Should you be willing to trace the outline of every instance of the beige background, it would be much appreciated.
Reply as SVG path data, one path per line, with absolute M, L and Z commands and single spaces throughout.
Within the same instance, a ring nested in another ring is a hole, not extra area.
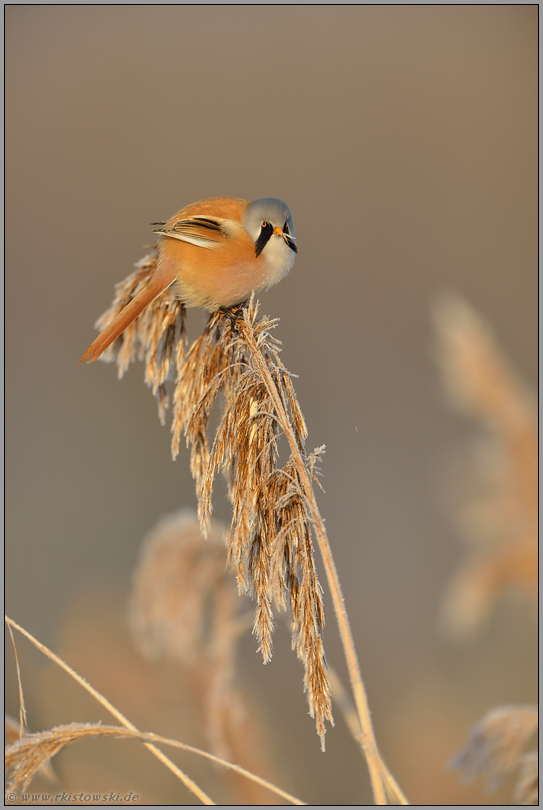
M 488 319 L 520 375 L 534 385 L 537 367 L 537 7 L 532 5 L 440 6 L 18 6 L 6 7 L 7 609 L 12 617 L 59 650 L 68 617 L 115 589 L 122 604 L 142 537 L 163 514 L 196 503 L 185 452 L 172 464 L 168 429 L 159 427 L 155 404 L 135 366 L 120 384 L 111 365 L 78 366 L 76 361 L 94 336 L 93 323 L 110 302 L 114 283 L 127 275 L 152 240 L 150 224 L 207 195 L 277 196 L 289 202 L 296 226 L 300 254 L 288 279 L 262 297 L 264 311 L 281 319 L 278 332 L 309 428 L 309 447 L 327 444 L 321 505 L 334 549 L 384 756 L 413 803 L 494 803 L 499 795 L 462 787 L 444 767 L 475 721 L 493 705 L 534 700 L 536 691 L 534 624 L 522 605 L 503 603 L 473 643 L 457 647 L 439 637 L 436 618 L 445 585 L 463 556 L 458 531 L 443 506 L 442 475 L 459 447 L 475 430 L 447 408 L 432 357 L 431 298 L 444 288 L 458 291 Z M 312 804 L 364 804 L 369 798 L 366 775 L 337 711 L 326 757 L 320 753 L 301 687 L 302 673 L 279 627 L 276 659 L 263 670 L 249 638 L 244 644 L 242 674 L 265 707 L 285 785 Z M 36 685 L 29 696 L 31 727 L 71 719 L 54 713 Z M 345 674 L 334 619 L 325 590 L 328 620 L 325 638 L 328 660 Z M 191 803 L 168 776 L 169 801 Z M 216 515 L 228 521 L 229 506 L 222 493 L 216 497 Z M 8 673 L 9 710 L 17 713 L 13 677 Z M 88 655 L 100 657 L 99 630 Z M 190 315 L 194 331 L 204 321 L 200 312 Z

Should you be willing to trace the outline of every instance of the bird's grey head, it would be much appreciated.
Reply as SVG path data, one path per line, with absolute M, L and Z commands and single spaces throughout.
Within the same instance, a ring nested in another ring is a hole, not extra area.
M 284 201 L 274 198 L 262 198 L 250 203 L 246 211 L 243 223 L 247 232 L 255 244 L 256 254 L 258 256 L 274 234 L 281 236 L 285 243 L 293 252 L 297 254 L 294 226 L 290 210 Z

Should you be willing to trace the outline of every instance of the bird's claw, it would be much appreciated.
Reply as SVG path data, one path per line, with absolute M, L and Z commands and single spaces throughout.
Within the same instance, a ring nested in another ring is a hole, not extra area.
M 236 330 L 237 323 L 243 319 L 244 307 L 244 302 L 240 303 L 231 307 L 220 307 L 217 311 L 229 319 L 231 328 L 232 330 Z

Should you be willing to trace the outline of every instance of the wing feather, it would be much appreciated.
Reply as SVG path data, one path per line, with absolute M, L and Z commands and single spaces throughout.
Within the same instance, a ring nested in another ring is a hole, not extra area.
M 221 220 L 216 218 L 196 215 L 185 219 L 178 220 L 169 226 L 155 230 L 154 233 L 187 242 L 203 248 L 212 249 L 218 248 L 222 246 L 227 238 L 227 234 Z

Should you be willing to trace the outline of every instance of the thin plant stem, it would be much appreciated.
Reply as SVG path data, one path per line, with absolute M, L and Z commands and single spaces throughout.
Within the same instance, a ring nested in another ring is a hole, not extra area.
M 24 735 L 24 730 L 27 724 L 27 714 L 25 704 L 18 654 L 13 633 L 12 628 L 8 623 L 8 628 L 11 640 L 15 658 L 19 697 L 19 715 L 20 737 Z
M 27 638 L 43 653 L 68 673 L 116 718 L 128 729 L 138 732 L 137 728 L 111 703 L 59 657 L 40 642 L 27 631 L 5 615 L 5 620 L 8 626 L 16 629 Z M 144 742 L 144 745 L 185 784 L 185 786 L 199 798 L 204 805 L 216 805 L 202 789 L 182 771 L 159 749 L 151 743 Z
M 368 750 L 360 724 L 356 708 L 337 673 L 334 668 L 330 667 L 328 673 L 333 697 L 335 702 L 339 707 L 343 715 L 346 724 L 352 736 L 359 744 L 363 752 Z M 381 772 L 381 776 L 385 782 L 391 794 L 395 796 L 402 804 L 408 805 L 409 803 L 397 783 L 392 774 L 386 769 L 382 769 L 380 763 L 376 762 Z
M 339 629 L 364 742 L 363 746 L 368 766 L 375 802 L 379 805 L 387 805 L 385 786 L 381 774 L 389 772 L 378 751 L 366 693 L 361 674 L 356 651 L 339 579 L 324 524 L 319 512 L 313 488 L 288 416 L 267 365 L 258 347 L 246 312 L 244 333 L 253 360 L 264 383 L 278 415 L 291 450 L 312 516 L 314 530 L 321 554 L 331 594 L 334 609 Z M 397 797 L 402 804 L 409 804 L 401 792 Z

